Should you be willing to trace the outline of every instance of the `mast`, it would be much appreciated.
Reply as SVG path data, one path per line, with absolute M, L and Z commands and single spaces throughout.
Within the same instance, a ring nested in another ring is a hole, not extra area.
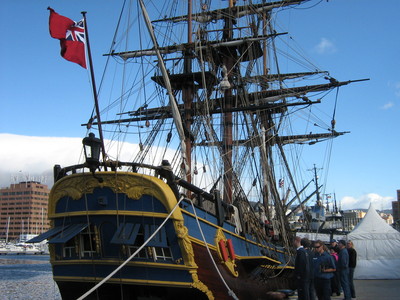
M 186 158 L 188 169 L 186 173 L 186 180 L 191 184 L 192 178 L 192 167 L 191 160 L 192 144 L 191 137 L 192 113 L 191 115 L 192 107 L 194 90 L 193 89 L 193 83 L 188 81 L 183 86 L 182 93 L 182 97 L 184 105 L 184 123 L 186 130 L 186 134 L 184 139 L 186 147 Z M 192 54 L 191 47 L 187 47 L 186 51 L 184 53 L 184 74 L 188 74 L 192 73 Z M 187 42 L 190 46 L 192 43 L 192 1 L 188 0 L 188 11 Z M 190 197 L 190 191 L 187 191 L 188 195 L 186 196 Z
M 174 122 L 178 132 L 180 139 L 181 151 L 183 167 L 183 176 L 185 180 L 189 171 L 189 169 L 186 157 L 186 151 L 185 136 L 182 121 L 172 89 L 167 70 L 165 66 L 164 61 L 159 51 L 158 43 L 156 38 L 145 6 L 142 0 L 139 0 L 140 5 L 142 10 L 146 25 L 150 35 L 156 51 L 157 56 L 158 60 L 158 65 L 162 73 L 164 81 L 166 85 L 168 93 L 169 99 L 169 104 L 170 104 Z
M 316 193 L 318 191 L 314 190 L 308 197 L 305 197 L 307 198 L 299 203 L 301 204 L 299 204 L 293 209 L 288 213 L 287 212 L 286 216 L 288 219 L 292 214 L 296 213 L 296 212 L 300 207 L 302 210 L 303 205 L 307 203 Z M 319 188 L 323 187 L 321 186 L 323 185 L 319 186 Z M 303 213 L 304 215 L 304 210 Z
M 6 230 L 6 245 L 8 242 L 9 231 L 10 219 L 10 215 L 8 218 Z
M 335 214 L 338 214 L 338 210 L 336 198 L 336 194 L 334 191 L 334 210 Z
M 260 151 L 261 149 L 261 162 L 263 178 L 262 188 L 263 192 L 262 191 L 263 200 L 262 198 L 264 208 L 266 212 L 269 220 L 271 217 L 271 215 L 269 207 L 270 203 L 268 190 L 268 182 L 267 178 L 268 170 L 267 165 L 268 159 L 268 155 L 266 146 L 267 146 L 266 140 L 267 130 L 265 127 L 265 122 L 261 122 L 262 145 Z M 268 76 L 268 70 L 267 66 L 268 64 L 267 47 L 267 43 L 265 39 L 262 43 L 263 49 L 263 71 L 262 76 Z M 267 23 L 269 20 L 269 13 L 267 19 L 267 13 L 263 11 L 262 18 L 262 31 L 263 35 L 267 35 Z M 265 119 L 265 114 L 262 114 L 262 119 Z
M 184 2 L 188 12 L 181 16 L 161 19 L 150 22 L 143 0 L 139 0 L 147 26 L 154 45 L 141 50 L 120 52 L 114 51 L 106 55 L 119 56 L 124 60 L 147 56 L 156 56 L 162 76 L 151 76 L 152 80 L 168 92 L 169 105 L 156 105 L 127 112 L 128 117 L 113 121 L 107 121 L 102 124 L 113 124 L 159 120 L 160 125 L 166 118 L 173 118 L 180 140 L 181 156 L 185 165 L 185 181 L 193 182 L 195 153 L 203 151 L 205 147 L 213 148 L 221 165 L 211 171 L 217 173 L 212 188 L 218 185 L 223 186 L 223 200 L 231 204 L 238 195 L 251 195 L 242 192 L 246 183 L 241 181 L 246 172 L 260 181 L 256 192 L 260 194 L 266 211 L 274 204 L 279 215 L 284 215 L 285 204 L 281 202 L 276 184 L 274 160 L 277 154 L 283 161 L 284 176 L 288 176 L 297 198 L 299 194 L 289 169 L 291 157 L 286 157 L 283 148 L 288 144 L 312 144 L 344 134 L 328 128 L 326 133 L 282 135 L 284 120 L 292 113 L 320 102 L 323 97 L 318 94 L 360 80 L 340 82 L 329 76 L 329 72 L 316 70 L 312 72 L 280 73 L 278 64 L 272 63 L 277 57 L 279 42 L 274 37 L 287 33 L 278 33 L 271 27 L 272 9 L 299 4 L 305 0 L 287 0 L 239 6 L 232 0 L 222 9 L 211 10 L 205 5 L 200 12 L 193 13 L 193 1 Z M 183 28 L 186 34 L 177 41 L 168 39 L 159 46 L 152 28 L 156 21 L 162 30 L 166 21 L 175 28 Z M 298 86 L 297 79 L 287 85 L 285 81 L 313 76 L 317 74 L 324 74 L 327 81 L 312 85 Z M 241 117 L 248 126 L 238 130 L 238 137 L 233 126 Z M 232 164 L 237 161 L 241 163 L 242 156 L 246 165 L 245 172 Z M 198 37 L 200 41 L 195 43 L 194 24 L 199 25 Z M 257 170 L 252 174 L 250 163 L 257 164 Z M 222 77 L 219 93 L 214 93 L 218 87 L 218 77 Z M 178 104 L 176 97 L 181 91 L 182 103 Z M 254 19 L 244 24 L 246 15 Z M 203 128 L 197 122 L 205 121 L 207 125 Z M 320 97 L 318 100 L 310 101 L 311 97 Z M 261 69 L 256 68 L 259 63 L 262 63 Z M 167 72 L 165 64 L 172 69 Z M 207 28 L 215 24 L 218 28 Z M 268 39 L 271 43 L 271 50 L 267 43 Z M 255 153 L 254 160 L 248 158 Z M 298 105 L 298 109 L 288 109 Z M 202 163 L 206 166 L 207 158 Z M 215 120 L 222 122 L 217 125 Z
M 222 106 L 222 110 L 225 111 L 222 118 L 223 122 L 222 150 L 224 169 L 223 179 L 224 193 L 224 201 L 228 203 L 233 203 L 232 194 L 233 173 L 232 164 L 232 129 L 233 125 L 232 120 L 233 120 L 231 111 L 233 102 L 232 95 L 232 90 L 229 86 L 224 91 L 224 100 Z M 232 10 L 236 2 L 235 0 L 229 0 L 229 8 L 228 13 L 224 20 L 225 21 L 223 35 L 223 40 L 231 40 L 233 37 L 233 19 Z M 227 78 L 231 83 L 233 75 L 234 59 L 230 54 L 223 58 L 223 70 L 226 70 L 226 74 L 223 74 L 224 78 Z
M 314 166 L 312 170 L 309 170 L 314 172 L 314 177 L 316 189 L 316 196 L 317 202 L 317 206 L 321 206 L 323 205 L 321 201 L 320 196 L 318 182 L 317 169 L 315 163 Z
M 85 36 L 87 48 L 91 78 L 92 84 L 93 95 L 95 104 L 96 117 L 98 121 L 97 123 L 98 125 L 99 136 L 101 143 L 101 148 L 103 159 L 104 164 L 106 160 L 107 156 L 105 151 L 103 133 L 102 128 L 102 124 L 100 114 L 96 84 L 95 80 L 94 71 L 91 53 L 90 46 L 88 30 L 86 18 L 86 12 L 84 11 L 80 13 L 83 15 L 85 31 Z M 105 170 L 107 170 L 106 164 L 105 163 L 104 166 Z
M 41 219 L 41 228 L 40 233 L 44 232 L 43 231 L 44 225 L 44 209 L 42 206 Z
M 295 197 L 294 197 L 286 204 L 285 205 L 285 210 L 289 209 L 290 207 L 297 198 L 298 200 L 298 196 L 296 194 Z M 303 193 L 310 184 L 311 184 L 312 180 L 308 182 L 302 189 L 302 190 L 299 191 L 299 195 Z
M 261 165 L 263 166 L 264 176 L 263 194 L 264 198 L 264 204 L 268 212 L 269 206 L 273 202 L 284 243 L 289 247 L 289 240 L 287 237 L 287 223 L 285 219 L 284 206 L 280 199 L 280 197 L 275 184 L 276 180 L 274 172 L 274 167 L 271 153 L 273 144 L 271 142 L 271 137 L 277 136 L 277 130 L 272 116 L 274 112 L 273 110 L 260 111 L 260 125 L 265 141 L 261 149 L 265 146 L 265 150 L 262 157 Z M 264 35 L 268 35 L 268 29 L 272 34 L 273 31 L 270 25 L 271 25 L 270 10 L 263 10 L 262 29 Z M 263 76 L 267 77 L 269 75 L 268 66 L 268 50 L 266 42 L 264 40 L 263 49 Z M 277 79 L 281 87 L 281 80 L 278 72 L 276 80 Z M 261 93 L 268 92 L 267 86 L 263 88 Z M 286 103 L 285 98 L 281 97 L 284 103 Z M 281 153 L 283 150 L 279 144 Z M 264 99 L 256 97 L 261 101 Z M 297 196 L 297 191 L 295 188 L 295 192 Z M 273 39 L 271 43 L 275 43 Z

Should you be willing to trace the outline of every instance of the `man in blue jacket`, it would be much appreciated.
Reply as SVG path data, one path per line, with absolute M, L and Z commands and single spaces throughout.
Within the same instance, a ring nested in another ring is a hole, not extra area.
M 311 280 L 310 276 L 311 272 L 311 268 L 310 264 L 309 255 L 306 249 L 301 244 L 301 237 L 295 237 L 294 241 L 294 245 L 296 249 L 295 268 L 295 272 L 297 288 L 298 300 L 310 300 L 309 295 L 310 291 L 309 290 L 309 283 Z
M 331 283 L 330 281 L 333 276 L 333 274 L 336 270 L 335 263 L 331 255 L 326 251 L 326 247 L 322 241 L 318 240 L 314 243 L 315 254 L 313 259 L 314 275 L 314 279 L 315 289 L 317 296 L 318 300 L 330 300 L 331 294 Z
M 314 281 L 313 262 L 314 252 L 312 247 L 311 242 L 308 238 L 302 238 L 301 240 L 301 244 L 304 248 L 306 251 L 308 255 L 310 270 L 310 278 L 308 282 L 309 296 L 309 300 L 315 300 Z
M 339 245 L 340 252 L 339 253 L 339 257 L 337 265 L 339 272 L 340 280 L 344 295 L 344 300 L 351 300 L 351 295 L 349 279 L 349 256 L 348 252 L 346 248 L 346 241 L 344 240 L 340 240 L 338 245 Z

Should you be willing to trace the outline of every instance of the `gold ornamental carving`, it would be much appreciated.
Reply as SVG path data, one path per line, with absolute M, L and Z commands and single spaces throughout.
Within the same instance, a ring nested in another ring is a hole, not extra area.
M 198 277 L 197 270 L 198 266 L 195 262 L 194 255 L 194 251 L 189 236 L 188 232 L 188 228 L 184 225 L 183 221 L 175 221 L 174 223 L 176 232 L 183 257 L 185 264 L 195 269 L 190 271 L 193 280 L 192 287 L 197 289 L 201 291 L 206 294 L 209 300 L 214 300 L 214 297 L 212 293 L 204 283 L 200 281 Z
M 74 200 L 80 199 L 84 193 L 92 193 L 95 188 L 102 188 L 107 187 L 112 189 L 116 193 L 126 193 L 130 199 L 138 200 L 144 194 L 148 194 L 154 196 L 159 196 L 156 190 L 149 185 L 148 182 L 133 176 L 125 176 L 117 175 L 117 179 L 115 176 L 104 176 L 98 175 L 104 180 L 100 182 L 89 174 L 88 176 L 87 174 L 74 177 L 66 177 L 67 180 L 60 181 L 56 189 L 53 189 L 51 195 L 50 194 L 51 199 L 59 199 L 65 196 L 69 196 Z
M 183 257 L 185 264 L 191 267 L 197 268 L 197 264 L 195 262 L 194 256 L 194 252 L 191 241 L 190 241 L 187 227 L 185 226 L 184 225 L 183 221 L 177 221 L 173 223 L 175 224 L 175 230 L 178 238 L 178 242 L 180 246 Z
M 80 173 L 67 176 L 56 182 L 51 191 L 49 197 L 49 215 L 55 214 L 55 208 L 58 200 L 64 197 L 69 197 L 73 200 L 81 199 L 83 195 L 93 193 L 95 188 L 108 188 L 112 189 L 114 193 L 120 193 L 125 194 L 131 199 L 138 200 L 144 195 L 148 195 L 159 199 L 163 204 L 167 211 L 171 211 L 176 204 L 176 197 L 168 185 L 158 178 L 141 174 L 125 172 L 97 172 L 95 177 L 90 173 Z M 183 220 L 183 216 L 178 209 L 172 214 L 172 219 L 179 220 Z M 100 183 L 98 177 L 102 179 Z
M 192 287 L 197 289 L 201 291 L 206 294 L 209 300 L 214 300 L 214 297 L 212 293 L 204 283 L 200 281 L 197 274 L 197 270 L 198 266 L 195 262 L 194 255 L 194 251 L 189 236 L 188 232 L 188 228 L 184 225 L 183 221 L 175 221 L 174 223 L 176 232 L 184 261 L 186 266 L 187 265 L 194 269 L 190 271 L 193 280 Z
M 209 300 L 213 300 L 215 299 L 212 293 L 206 285 L 198 279 L 198 276 L 196 271 L 191 271 L 191 273 L 193 281 L 192 287 L 197 289 L 205 293 Z

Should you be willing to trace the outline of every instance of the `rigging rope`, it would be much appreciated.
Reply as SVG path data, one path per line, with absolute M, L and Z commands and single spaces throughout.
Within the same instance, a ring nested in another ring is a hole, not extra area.
M 93 252 L 97 252 L 93 249 L 93 246 L 97 247 L 95 246 L 97 245 L 93 245 L 93 238 L 92 240 L 93 234 L 96 240 L 96 236 L 95 232 L 92 232 L 91 229 L 90 221 L 89 216 L 89 210 L 87 194 L 85 192 L 84 196 L 85 200 L 85 209 L 86 215 L 87 228 L 89 239 L 90 252 L 92 253 L 90 254 L 91 258 L 90 261 L 91 259 L 92 270 L 94 274 L 94 278 L 96 281 L 97 277 L 96 266 L 94 262 Z M 97 290 L 96 293 L 96 298 L 99 299 L 99 295 Z M 85 251 L 85 249 L 83 246 L 83 251 Z

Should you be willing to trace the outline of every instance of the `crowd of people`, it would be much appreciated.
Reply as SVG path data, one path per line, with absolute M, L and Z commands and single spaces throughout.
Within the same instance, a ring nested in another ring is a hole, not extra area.
M 339 297 L 343 292 L 344 300 L 350 300 L 356 297 L 353 280 L 354 270 L 356 266 L 357 257 L 357 253 L 352 242 L 343 240 L 338 241 L 333 239 L 328 247 L 323 241 L 319 240 L 311 242 L 308 238 L 295 237 L 294 241 L 294 245 L 296 249 L 295 270 L 297 285 L 298 300 L 316 300 L 330 300 L 331 296 L 335 294 Z

